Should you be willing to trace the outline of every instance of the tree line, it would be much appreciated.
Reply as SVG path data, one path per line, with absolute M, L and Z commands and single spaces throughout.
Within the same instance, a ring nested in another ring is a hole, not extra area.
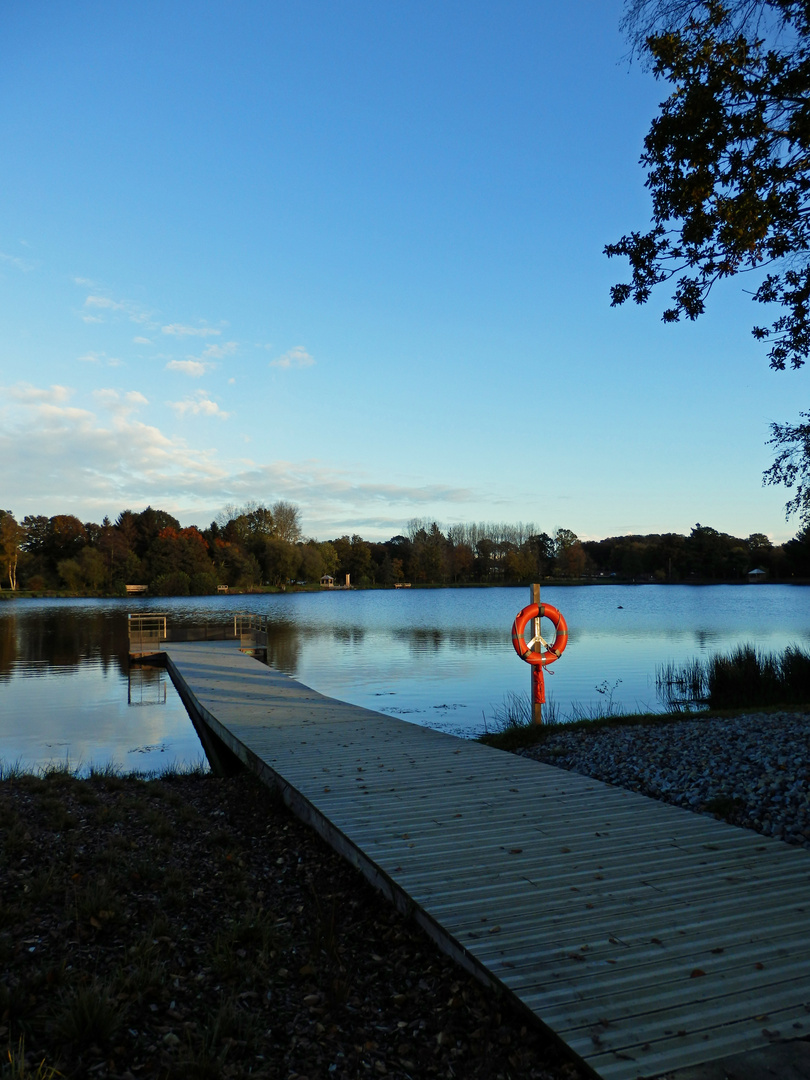
M 404 532 L 384 542 L 367 541 L 355 533 L 326 541 L 303 538 L 299 507 L 281 500 L 270 506 L 252 501 L 240 507 L 228 505 L 207 528 L 184 527 L 168 512 L 148 507 L 141 512 L 123 511 L 113 523 L 107 516 L 101 523 L 83 522 L 73 515 L 27 516 L 19 523 L 10 511 L 0 511 L 0 564 L 4 589 L 38 591 L 57 590 L 124 595 L 127 585 L 145 585 L 153 595 L 199 595 L 215 593 L 221 585 L 242 592 L 268 586 L 285 587 L 292 583 L 317 584 L 326 574 L 342 584 L 347 574 L 355 586 L 486 584 L 517 584 L 548 579 L 571 581 L 602 579 L 662 582 L 739 581 L 754 569 L 780 579 L 810 578 L 810 525 L 785 545 L 775 545 L 761 532 L 741 539 L 697 523 L 688 536 L 674 533 L 624 536 L 582 541 L 568 528 L 557 528 L 551 535 L 530 523 L 468 523 L 442 528 L 435 520 L 411 519 Z

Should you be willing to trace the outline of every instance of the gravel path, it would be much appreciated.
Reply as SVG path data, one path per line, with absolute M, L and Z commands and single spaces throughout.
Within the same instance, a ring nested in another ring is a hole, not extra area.
M 539 745 L 517 751 L 525 756 L 583 774 L 698 812 L 707 813 L 770 836 L 810 849 L 810 716 L 796 713 L 753 714 L 726 719 L 692 718 L 649 726 L 632 725 L 588 730 L 556 730 Z

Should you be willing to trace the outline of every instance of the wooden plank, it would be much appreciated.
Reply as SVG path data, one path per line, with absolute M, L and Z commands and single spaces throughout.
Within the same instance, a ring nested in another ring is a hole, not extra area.
M 454 958 L 487 982 L 498 984 L 567 1044 L 586 1066 L 607 1080 L 634 1080 L 770 1044 L 778 1028 L 780 1039 L 806 1036 L 810 1019 L 810 855 L 804 851 L 614 787 L 325 697 L 242 654 L 229 643 L 167 644 L 169 670 L 206 724 L 240 759 L 281 790 L 286 801 L 403 910 L 410 912 Z

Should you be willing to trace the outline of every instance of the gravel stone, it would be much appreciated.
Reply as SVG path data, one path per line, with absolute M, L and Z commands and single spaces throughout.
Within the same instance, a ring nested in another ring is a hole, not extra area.
M 562 724 L 538 745 L 517 751 L 520 755 L 601 780 L 684 808 L 711 815 L 810 850 L 810 715 L 782 712 L 749 714 L 730 718 L 691 717 L 668 723 L 568 730 Z

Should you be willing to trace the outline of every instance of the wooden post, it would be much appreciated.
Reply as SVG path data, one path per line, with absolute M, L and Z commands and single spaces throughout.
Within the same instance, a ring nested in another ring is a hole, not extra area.
M 535 724 L 542 724 L 542 703 L 536 700 L 537 694 L 535 688 L 535 681 L 538 677 L 542 680 L 543 676 L 542 668 L 535 672 L 533 666 L 530 671 L 531 677 L 530 697 L 532 704 L 532 717 Z M 539 605 L 540 601 L 540 584 L 532 584 L 530 587 L 530 603 Z M 533 629 L 533 634 L 534 638 L 539 637 L 540 631 L 540 619 L 539 617 L 534 620 Z

